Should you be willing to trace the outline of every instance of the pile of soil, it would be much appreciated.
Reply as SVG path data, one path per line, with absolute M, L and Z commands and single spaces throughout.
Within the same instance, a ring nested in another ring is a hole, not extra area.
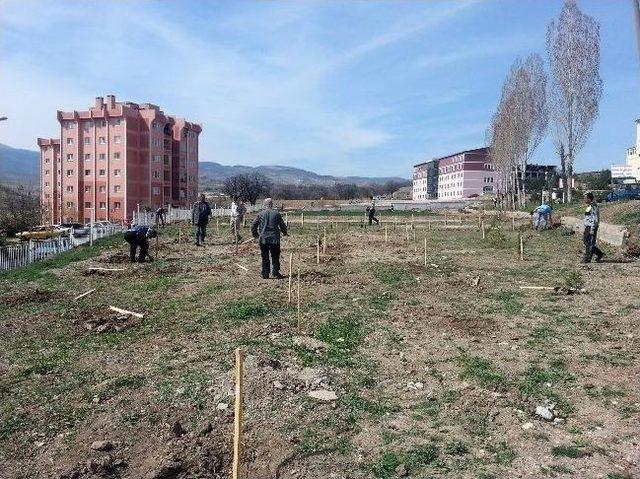
M 31 291 L 23 293 L 20 293 L 8 296 L 1 299 L 3 303 L 8 304 L 18 305 L 28 303 L 41 303 L 46 302 L 50 300 L 52 296 L 52 292 L 45 290 L 36 289 Z
M 84 322 L 83 323 L 83 328 L 93 333 L 104 333 L 121 331 L 136 325 L 141 321 L 141 319 L 133 316 L 112 314 L 111 315 L 94 317 Z

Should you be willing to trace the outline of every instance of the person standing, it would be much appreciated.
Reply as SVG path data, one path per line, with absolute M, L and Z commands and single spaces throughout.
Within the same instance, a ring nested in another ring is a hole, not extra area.
M 584 218 L 584 225 L 583 242 L 585 246 L 585 253 L 582 262 L 585 263 L 590 263 L 594 254 L 596 255 L 596 261 L 600 262 L 604 254 L 596 245 L 597 232 L 599 227 L 599 207 L 595 201 L 593 193 L 589 192 L 585 194 L 585 201 L 587 205 Z
M 166 214 L 166 210 L 163 205 L 159 207 L 156 211 L 155 215 L 156 225 L 157 226 L 161 225 L 163 227 L 165 226 Z
M 195 242 L 196 246 L 204 246 L 205 237 L 206 235 L 206 228 L 210 217 L 212 213 L 211 208 L 206 199 L 204 194 L 201 194 L 198 202 L 195 203 L 192 210 L 192 223 L 195 227 Z
M 271 265 L 271 271 L 274 278 L 281 279 L 285 277 L 280 274 L 280 234 L 288 236 L 287 227 L 280 213 L 273 209 L 273 202 L 271 198 L 264 199 L 264 209 L 257 215 L 252 224 L 251 230 L 254 238 L 258 238 L 260 247 L 262 263 L 261 274 L 263 279 L 268 279 Z M 270 266 L 270 258 L 272 263 Z
M 371 201 L 369 205 L 368 205 L 366 209 L 368 216 L 368 222 L 371 226 L 373 221 L 375 221 L 377 225 L 378 223 L 379 225 L 379 220 L 375 217 L 376 207 L 375 199 L 373 195 L 370 196 Z
M 234 240 L 240 243 L 241 239 L 240 233 L 244 219 L 244 214 L 245 216 L 247 210 L 243 200 L 238 198 L 234 198 L 231 205 L 231 223 L 232 231 L 234 235 Z
M 138 259 L 137 262 L 145 262 L 147 255 L 148 257 L 149 246 L 148 239 L 157 237 L 157 232 L 153 227 L 141 226 L 133 226 L 124 233 L 124 239 L 130 246 L 130 261 L 135 263 L 137 249 L 140 248 Z

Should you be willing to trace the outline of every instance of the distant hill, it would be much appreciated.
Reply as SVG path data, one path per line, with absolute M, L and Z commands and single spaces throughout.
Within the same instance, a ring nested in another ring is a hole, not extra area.
M 394 177 L 368 177 L 350 176 L 342 177 L 327 175 L 321 175 L 305 170 L 293 167 L 283 166 L 259 166 L 255 167 L 239 165 L 229 166 L 213 162 L 201 161 L 199 165 L 199 177 L 202 188 L 210 188 L 220 185 L 226 178 L 239 174 L 255 172 L 262 174 L 277 184 L 314 185 L 330 186 L 337 182 L 342 183 L 352 183 L 357 185 L 378 184 L 383 184 L 389 181 L 409 181 L 404 178 Z M 17 149 L 0 143 L 0 184 L 34 186 L 39 184 L 39 166 L 40 156 L 37 151 Z
M 39 183 L 39 168 L 40 156 L 39 152 L 30 150 L 13 148 L 4 144 L 0 144 L 0 184 L 9 185 L 14 185 L 37 186 Z
M 238 165 L 232 166 L 228 166 L 213 162 L 208 162 L 204 161 L 199 163 L 199 174 L 200 180 L 203 185 L 210 184 L 219 184 L 226 178 L 239 174 L 256 172 L 265 176 L 275 183 L 283 184 L 304 185 L 319 185 L 330 186 L 337 182 L 340 183 L 351 183 L 359 185 L 374 184 L 381 184 L 391 181 L 407 181 L 407 178 L 393 177 L 372 177 L 320 175 L 316 173 L 293 167 L 273 165 L 274 166 L 258 166 L 254 167 Z

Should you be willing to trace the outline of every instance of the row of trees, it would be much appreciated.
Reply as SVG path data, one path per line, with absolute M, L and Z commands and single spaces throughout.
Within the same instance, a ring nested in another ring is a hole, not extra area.
M 584 146 L 597 117 L 602 90 L 602 81 L 599 74 L 600 42 L 599 24 L 596 20 L 580 11 L 575 0 L 566 0 L 558 19 L 550 23 L 547 30 L 547 47 L 549 75 L 545 71 L 543 59 L 537 54 L 530 55 L 524 59 L 517 59 L 512 66 L 503 86 L 499 103 L 487 133 L 487 142 L 490 146 L 497 177 L 498 193 L 505 207 L 525 206 L 525 176 L 526 166 L 545 136 L 550 122 L 552 126 L 554 144 L 559 156 L 566 200 L 571 201 L 571 186 L 573 179 L 573 167 L 578 153 Z
M 410 181 L 391 181 L 378 185 L 359 185 L 347 183 L 336 183 L 330 186 L 322 185 L 308 185 L 274 184 L 266 177 L 258 173 L 236 175 L 225 179 L 222 188 L 222 192 L 232 198 L 242 199 L 254 205 L 260 197 L 272 196 L 279 199 L 340 199 L 347 200 L 365 197 L 371 195 L 388 195 L 405 186 L 409 185 Z
M 39 196 L 36 191 L 31 191 L 26 189 L 22 186 L 15 188 L 0 185 L 0 244 L 2 244 L 3 238 L 14 236 L 15 233 L 27 230 L 40 223 L 41 216 L 40 201 Z

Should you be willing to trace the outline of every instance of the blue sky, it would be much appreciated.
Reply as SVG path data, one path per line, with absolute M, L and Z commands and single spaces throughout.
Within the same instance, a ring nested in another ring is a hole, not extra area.
M 85 109 L 97 95 L 115 94 L 119 100 L 156 103 L 166 112 L 202 123 L 201 160 L 228 164 L 284 164 L 328 174 L 372 176 L 393 175 L 410 177 L 412 164 L 463 149 L 483 146 L 487 124 L 496 106 L 502 82 L 513 60 L 534 51 L 545 54 L 546 25 L 561 10 L 562 0 L 410 1 L 134 1 L 92 2 L 3 0 L 0 9 L 0 113 L 10 119 L 0 124 L 0 142 L 17 147 L 35 149 L 36 136 L 57 136 L 56 110 Z M 626 0 L 580 0 L 578 5 L 601 23 L 601 75 L 604 81 L 604 93 L 598 120 L 589 141 L 575 163 L 578 171 L 608 167 L 611 163 L 624 161 L 624 150 L 635 142 L 635 119 L 640 117 L 640 81 L 630 1 Z M 535 156 L 538 162 L 557 163 L 549 136 Z

